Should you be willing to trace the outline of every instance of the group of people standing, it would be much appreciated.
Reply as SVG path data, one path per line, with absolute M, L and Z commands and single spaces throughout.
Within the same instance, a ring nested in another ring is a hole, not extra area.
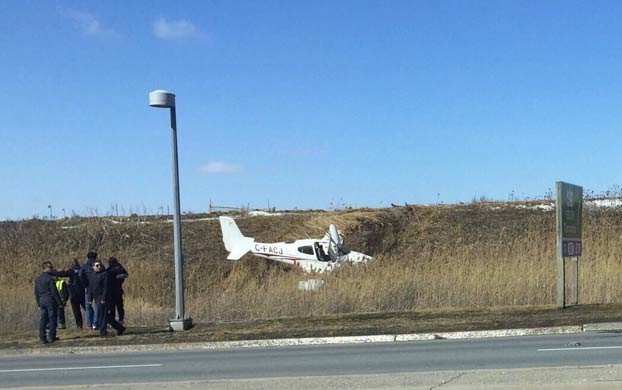
M 109 257 L 107 269 L 98 257 L 96 252 L 91 251 L 87 255 L 87 260 L 81 266 L 78 260 L 74 259 L 72 264 L 67 270 L 57 271 L 51 261 L 43 261 L 43 271 L 37 278 L 35 282 L 35 298 L 40 310 L 39 337 L 41 343 L 46 344 L 57 340 L 56 334 L 57 322 L 60 322 L 60 328 L 65 328 L 65 321 L 64 308 L 68 297 L 71 306 L 76 326 L 85 330 L 99 330 L 100 337 L 106 337 L 108 324 L 114 328 L 119 336 L 123 334 L 126 329 L 124 325 L 123 282 L 128 277 L 128 273 L 115 257 Z M 69 278 L 64 292 L 64 284 L 63 277 Z M 118 321 L 114 318 L 118 312 Z

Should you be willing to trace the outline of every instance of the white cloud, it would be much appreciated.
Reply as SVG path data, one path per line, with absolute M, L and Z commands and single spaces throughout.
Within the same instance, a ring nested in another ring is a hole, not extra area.
M 73 9 L 61 9 L 60 11 L 61 15 L 71 20 L 73 25 L 84 34 L 97 36 L 108 35 L 112 35 L 117 34 L 111 29 L 103 26 L 99 20 L 93 15 L 89 13 L 75 10 Z
M 155 21 L 153 25 L 153 31 L 156 37 L 164 39 L 185 37 L 189 37 L 198 35 L 199 31 L 193 23 L 187 20 L 167 20 L 161 17 Z
M 234 173 L 239 172 L 243 170 L 242 166 L 237 165 L 224 162 L 211 162 L 199 168 L 199 171 L 205 173 Z

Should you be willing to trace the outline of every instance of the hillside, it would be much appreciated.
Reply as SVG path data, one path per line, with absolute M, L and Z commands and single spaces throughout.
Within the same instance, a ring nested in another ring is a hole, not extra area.
M 285 213 L 279 216 L 242 217 L 236 220 L 244 234 L 265 242 L 323 236 L 330 223 L 335 223 L 345 235 L 349 248 L 375 256 L 374 261 L 365 266 L 345 266 L 331 274 L 323 275 L 326 285 L 314 293 L 297 290 L 298 282 L 312 277 L 295 268 L 269 263 L 248 255 L 237 262 L 226 261 L 218 220 L 212 215 L 184 216 L 183 229 L 186 287 L 186 311 L 198 322 L 221 320 L 269 318 L 331 314 L 410 311 L 429 308 L 534 305 L 553 304 L 555 297 L 555 214 L 550 205 L 511 203 L 482 203 L 467 205 L 406 206 L 383 209 L 364 209 L 335 212 Z M 133 216 L 124 218 L 74 218 L 55 221 L 32 220 L 0 223 L 0 290 L 1 332 L 34 329 L 37 321 L 32 286 L 42 260 L 50 259 L 60 268 L 66 267 L 74 256 L 83 261 L 87 250 L 96 250 L 102 258 L 117 256 L 131 274 L 125 286 L 127 319 L 130 325 L 146 325 L 165 322 L 174 312 L 172 225 L 166 218 Z M 622 246 L 622 210 L 618 207 L 586 207 L 584 211 L 584 255 L 581 259 L 580 298 L 581 303 L 609 303 L 622 301 L 621 264 L 619 253 Z

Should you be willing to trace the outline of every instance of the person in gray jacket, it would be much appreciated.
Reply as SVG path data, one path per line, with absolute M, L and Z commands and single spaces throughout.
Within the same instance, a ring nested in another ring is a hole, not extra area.
M 46 344 L 58 340 L 56 336 L 57 318 L 58 307 L 62 305 L 62 301 L 55 284 L 55 280 L 52 274 L 54 270 L 53 264 L 49 261 L 44 261 L 42 264 L 43 272 L 36 278 L 34 292 L 37 305 L 40 310 L 39 333 L 39 339 L 42 344 Z M 46 339 L 46 328 L 50 330 Z

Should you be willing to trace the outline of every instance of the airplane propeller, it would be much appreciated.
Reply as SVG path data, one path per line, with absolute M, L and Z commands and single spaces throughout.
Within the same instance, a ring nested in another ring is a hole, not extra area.
M 341 236 L 340 236 L 338 231 L 336 225 L 332 224 L 330 224 L 329 228 L 329 232 L 331 240 L 339 247 L 341 246 L 342 242 Z
M 329 236 L 330 240 L 329 247 L 329 253 L 333 259 L 333 261 L 344 254 L 343 245 L 343 241 L 341 236 L 337 228 L 334 224 L 330 224 L 329 229 Z

